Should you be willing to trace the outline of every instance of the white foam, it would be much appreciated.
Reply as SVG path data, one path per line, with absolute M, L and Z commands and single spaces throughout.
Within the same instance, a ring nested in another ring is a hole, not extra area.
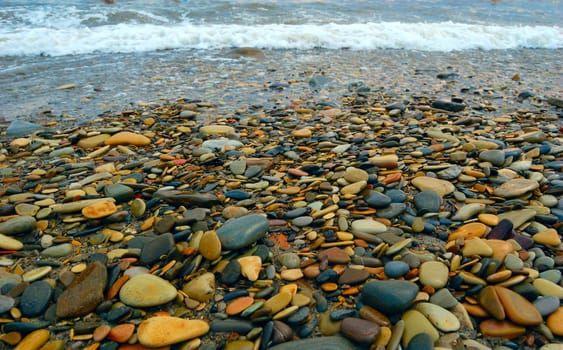
M 449 51 L 475 49 L 490 50 L 495 49 L 540 48 L 554 49 L 563 48 L 563 30 L 556 26 L 503 26 L 468 24 L 448 22 L 438 23 L 411 23 L 389 22 L 347 24 L 289 25 L 279 24 L 246 26 L 242 25 L 196 24 L 184 22 L 171 25 L 142 24 L 126 23 L 93 27 L 73 26 L 59 28 L 47 27 L 20 29 L 0 32 L 0 55 L 9 56 L 34 55 L 48 55 L 55 56 L 72 54 L 141 52 L 170 49 L 212 49 L 236 47 L 256 47 L 270 49 L 310 49 L 314 48 L 368 50 L 383 48 L 396 49 L 410 49 L 428 51 Z

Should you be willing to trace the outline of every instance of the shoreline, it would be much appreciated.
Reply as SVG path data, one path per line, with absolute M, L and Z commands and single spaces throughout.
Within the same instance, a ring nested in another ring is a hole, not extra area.
M 267 52 L 263 60 L 225 60 L 226 51 L 212 58 L 192 57 L 189 73 L 179 69 L 180 55 L 164 60 L 165 53 L 156 53 L 140 64 L 135 84 L 99 83 L 102 94 L 72 112 L 55 112 L 31 120 L 32 125 L 10 120 L 1 134 L 0 261 L 0 349 L 16 346 L 49 349 L 195 349 L 252 349 L 271 343 L 275 350 L 308 345 L 313 338 L 324 348 L 396 349 L 399 343 L 419 349 L 474 347 L 486 349 L 517 344 L 543 349 L 562 343 L 563 331 L 562 283 L 563 153 L 560 86 L 555 85 L 561 65 L 554 57 L 523 49 L 515 62 L 512 53 L 427 53 L 415 52 L 339 53 Z M 80 73 L 44 83 L 55 87 L 73 83 L 76 88 L 56 90 L 39 87 L 37 101 L 54 92 L 53 101 L 82 98 L 93 86 L 91 80 L 103 76 L 101 69 L 78 81 Z M 89 115 L 90 106 L 108 97 L 104 92 L 125 86 L 140 99 Z M 168 339 L 157 336 L 174 328 Z M 18 88 L 36 81 L 22 79 Z M 152 93 L 151 102 L 137 103 Z
M 0 86 L 5 93 L 0 98 L 0 103 L 5 107 L 0 116 L 8 120 L 20 119 L 30 121 L 43 115 L 71 118 L 81 122 L 108 111 L 118 111 L 135 107 L 140 103 L 157 103 L 178 98 L 220 101 L 223 96 L 229 104 L 258 104 L 272 107 L 277 99 L 318 97 L 334 102 L 347 91 L 350 83 L 362 82 L 373 89 L 379 89 L 384 93 L 410 98 L 417 91 L 430 94 L 439 93 L 458 96 L 461 90 L 480 93 L 485 89 L 509 89 L 513 95 L 524 91 L 561 98 L 561 89 L 558 85 L 562 78 L 563 67 L 557 59 L 563 50 L 536 50 L 532 49 L 483 51 L 475 50 L 445 53 L 387 49 L 370 51 L 330 50 L 263 50 L 264 58 L 258 59 L 232 56 L 232 50 L 177 50 L 131 54 L 100 54 L 81 56 L 4 59 L 13 68 L 0 74 Z M 307 84 L 313 74 L 324 74 L 329 80 L 324 96 L 317 93 Z M 437 74 L 454 74 L 451 79 L 437 80 Z M 516 72 L 522 77 L 518 82 L 510 81 Z M 278 88 L 268 89 L 272 84 L 279 84 Z

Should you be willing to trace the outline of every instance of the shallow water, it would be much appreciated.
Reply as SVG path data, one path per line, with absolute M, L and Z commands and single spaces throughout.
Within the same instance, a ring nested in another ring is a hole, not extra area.
M 156 102 L 180 98 L 204 100 L 219 104 L 219 110 L 234 111 L 236 107 L 256 104 L 267 106 L 286 105 L 288 100 L 313 98 L 339 104 L 339 97 L 346 92 L 350 83 L 361 81 L 373 90 L 400 96 L 424 95 L 437 98 L 448 98 L 452 96 L 433 96 L 438 90 L 447 91 L 452 95 L 460 95 L 462 87 L 470 91 L 490 89 L 500 95 L 513 96 L 524 90 L 532 91 L 537 95 L 560 95 L 563 67 L 560 58 L 563 50 L 505 50 L 485 51 L 475 50 L 449 53 L 406 50 L 379 50 L 361 51 L 339 50 L 266 50 L 264 59 L 233 58 L 228 50 L 175 50 L 146 53 L 114 54 L 97 54 L 73 56 L 32 58 L 24 57 L 0 59 L 0 65 L 7 67 L 0 72 L 0 116 L 9 119 L 21 118 L 30 119 L 41 117 L 43 111 L 50 111 L 53 116 L 71 117 L 79 120 L 92 118 L 105 111 L 117 111 L 132 108 L 140 102 Z M 327 84 L 317 90 L 309 84 L 310 78 L 321 75 L 327 77 Z M 457 73 L 455 79 L 441 80 L 436 78 L 437 73 Z M 516 82 L 510 79 L 518 72 L 522 79 Z M 72 89 L 56 89 L 67 84 L 74 84 Z M 509 102 L 504 108 L 512 108 Z

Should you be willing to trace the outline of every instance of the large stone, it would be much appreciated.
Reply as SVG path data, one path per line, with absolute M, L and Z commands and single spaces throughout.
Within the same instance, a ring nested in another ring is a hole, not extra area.
M 104 289 L 107 283 L 107 270 L 105 265 L 98 261 L 96 261 L 91 264 L 77 277 L 73 281 L 57 300 L 56 309 L 57 316 L 63 318 L 84 316 L 94 310 L 99 303 L 104 300 Z
M 363 302 L 388 315 L 399 313 L 409 308 L 412 304 L 419 290 L 416 284 L 408 281 L 396 280 L 380 280 L 376 281 L 372 281 L 365 284 L 361 294 Z
M 0 223 L 0 234 L 8 235 L 8 236 L 21 234 L 29 232 L 35 229 L 36 221 L 34 217 L 28 216 L 19 216 L 14 218 L 13 218 L 4 222 Z
M 455 191 L 455 186 L 448 181 L 434 178 L 425 176 L 419 176 L 421 177 L 416 177 L 412 180 L 412 184 L 420 190 L 433 190 L 439 193 L 442 197 L 451 193 Z
M 536 326 L 542 323 L 543 320 L 541 315 L 537 309 L 526 299 L 513 291 L 505 287 L 495 286 L 494 288 L 497 295 L 504 308 L 507 318 L 518 325 L 529 326 Z
M 48 341 L 51 334 L 48 330 L 44 329 L 38 329 L 33 331 L 24 337 L 17 345 L 13 350 L 34 350 L 43 349 L 42 346 Z
M 553 334 L 560 337 L 563 336 L 563 307 L 559 307 L 558 309 L 547 318 L 547 325 Z
M 177 291 L 175 287 L 167 281 L 157 276 L 150 274 L 142 274 L 133 277 L 123 285 L 119 294 L 121 301 L 127 305 L 135 307 L 150 307 L 165 304 L 173 300 L 177 295 Z
M 534 190 L 539 187 L 539 183 L 535 180 L 523 179 L 513 179 L 504 183 L 500 186 L 494 190 L 494 195 L 505 198 L 511 198 L 520 196 L 526 193 Z
M 168 316 L 162 316 L 158 317 L 152 317 L 142 322 L 139 326 L 137 331 L 139 342 L 143 345 L 149 347 L 163 347 L 192 339 L 206 334 L 209 330 L 209 326 L 207 322 L 199 320 L 189 320 L 181 318 Z
M 257 214 L 251 214 L 227 222 L 221 227 L 216 232 L 221 242 L 223 249 L 228 250 L 234 250 L 246 247 L 254 243 L 258 240 L 264 237 L 269 227 L 268 221 L 264 216 Z

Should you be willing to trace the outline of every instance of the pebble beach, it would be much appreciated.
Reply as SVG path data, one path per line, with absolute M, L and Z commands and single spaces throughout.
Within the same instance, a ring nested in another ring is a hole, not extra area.
M 295 61 L 287 60 L 288 52 L 249 49 L 219 52 L 216 56 L 229 58 L 220 69 L 199 70 L 200 90 L 183 90 L 177 75 L 152 71 L 161 89 L 138 89 L 145 98 L 98 114 L 84 107 L 79 75 L 37 96 L 65 96 L 71 105 L 62 119 L 57 111 L 42 111 L 39 117 L 3 120 L 0 138 L 0 348 L 24 350 L 101 349 L 330 349 L 562 349 L 563 329 L 563 246 L 561 242 L 563 212 L 561 63 L 550 53 L 526 49 L 512 53 L 426 53 L 390 51 L 345 53 L 316 52 Z

